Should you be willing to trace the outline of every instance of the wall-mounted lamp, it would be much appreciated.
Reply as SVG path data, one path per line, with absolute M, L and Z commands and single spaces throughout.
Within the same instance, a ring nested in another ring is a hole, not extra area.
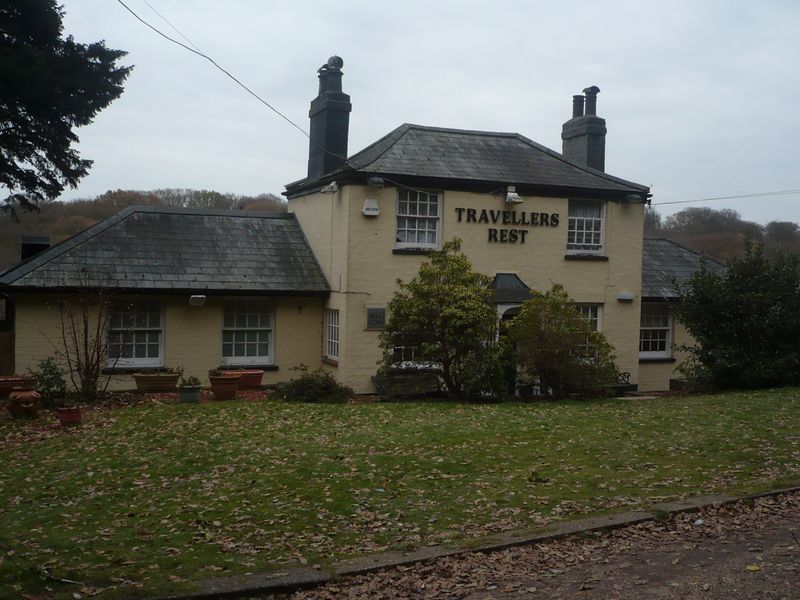
M 189 300 L 189 306 L 204 306 L 206 302 L 206 295 L 190 295 Z
M 516 189 L 515 186 L 507 186 L 507 191 L 505 199 L 506 203 L 514 204 L 518 204 L 524 202 L 520 195 L 516 193 Z

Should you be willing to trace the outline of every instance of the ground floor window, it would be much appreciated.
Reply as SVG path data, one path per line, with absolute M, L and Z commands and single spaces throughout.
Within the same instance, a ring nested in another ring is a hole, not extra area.
M 340 338 L 339 317 L 339 310 L 328 309 L 326 312 L 326 328 L 325 351 L 326 358 L 339 359 L 339 342 Z
M 601 305 L 586 305 L 576 305 L 576 308 L 582 319 L 588 323 L 594 331 L 600 331 L 601 317 Z
M 267 303 L 260 301 L 238 301 L 227 303 L 224 308 L 222 339 L 222 364 L 227 365 L 268 365 L 274 362 L 273 342 L 274 326 L 274 314 L 271 306 Z
M 640 358 L 671 358 L 671 319 L 668 303 L 643 303 L 641 307 L 641 317 L 639 351 Z
M 150 368 L 163 366 L 163 349 L 162 312 L 160 304 L 153 300 L 121 300 L 113 303 L 109 320 L 108 343 L 108 364 L 118 367 Z

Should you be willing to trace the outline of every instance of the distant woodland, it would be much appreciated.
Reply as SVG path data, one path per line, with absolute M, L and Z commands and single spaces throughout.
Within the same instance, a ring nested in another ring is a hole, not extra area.
M 39 212 L 18 211 L 19 222 L 14 222 L 10 214 L 0 215 L 0 271 L 18 262 L 20 236 L 25 235 L 48 235 L 52 244 L 58 243 L 130 205 L 156 205 L 173 207 L 237 209 L 247 211 L 286 211 L 286 202 L 276 195 L 267 193 L 255 196 L 243 196 L 212 191 L 171 188 L 148 191 L 119 190 L 107 192 L 94 198 L 67 202 L 54 202 L 42 204 Z M 739 255 L 743 249 L 743 242 L 746 236 L 764 243 L 767 254 L 771 254 L 778 248 L 800 255 L 800 227 L 796 222 L 774 221 L 764 225 L 742 219 L 738 212 L 730 209 L 688 208 L 665 218 L 652 208 L 647 208 L 645 215 L 645 236 L 670 239 L 720 260 Z
M 764 243 L 766 255 L 772 255 L 778 248 L 791 253 L 800 254 L 800 227 L 797 223 L 788 221 L 773 221 L 763 225 L 750 221 L 743 220 L 737 211 L 728 209 L 688 208 L 664 218 L 655 209 L 647 208 L 645 215 L 645 236 L 670 239 L 718 260 L 722 260 L 740 255 L 743 251 L 743 242 L 748 236 L 755 241 Z
M 49 237 L 51 244 L 56 244 L 131 205 L 155 205 L 172 207 L 238 209 L 245 211 L 286 211 L 286 202 L 276 195 L 268 193 L 252 196 L 226 194 L 214 191 L 170 188 L 147 191 L 123 190 L 109 191 L 94 198 L 67 202 L 55 201 L 41 204 L 39 212 L 16 211 L 19 222 L 15 222 L 10 213 L 0 215 L 0 272 L 18 262 L 21 235 L 40 235 Z

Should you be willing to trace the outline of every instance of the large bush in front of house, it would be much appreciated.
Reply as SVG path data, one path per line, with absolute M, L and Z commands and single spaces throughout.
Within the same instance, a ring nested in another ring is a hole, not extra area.
M 694 339 L 694 345 L 684 348 L 691 354 L 689 363 L 695 375 L 704 376 L 717 388 L 738 388 L 767 387 L 800 384 L 800 273 L 797 256 L 779 251 L 771 258 L 765 257 L 762 244 L 746 240 L 744 256 L 727 260 L 727 269 L 721 273 L 714 273 L 703 264 L 679 289 L 681 300 L 676 313 Z
M 355 395 L 353 389 L 337 381 L 331 373 L 321 370 L 309 371 L 307 366 L 303 365 L 291 369 L 300 373 L 298 378 L 278 383 L 275 387 L 273 397 L 281 400 L 293 402 L 344 403 Z
M 552 289 L 543 293 L 534 291 L 531 298 L 524 302 L 517 317 L 507 325 L 509 337 L 515 344 L 519 379 L 522 386 L 531 388 L 541 395 L 559 399 L 566 396 L 593 397 L 609 394 L 616 382 L 617 372 L 614 362 L 613 349 L 602 332 L 596 331 L 581 316 L 562 285 L 554 284 Z
M 496 343 L 497 312 L 492 302 L 491 278 L 474 271 L 468 258 L 461 252 L 461 240 L 454 239 L 444 244 L 442 250 L 431 252 L 429 260 L 423 262 L 417 275 L 409 282 L 397 281 L 398 288 L 388 306 L 388 318 L 380 339 L 382 358 L 380 372 L 386 374 L 398 369 L 421 367 L 437 369 L 451 396 L 471 398 L 494 394 L 502 388 L 503 370 L 500 364 L 501 352 Z

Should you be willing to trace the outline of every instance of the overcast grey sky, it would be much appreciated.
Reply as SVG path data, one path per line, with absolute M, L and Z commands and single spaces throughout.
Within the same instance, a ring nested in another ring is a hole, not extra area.
M 792 1 L 622 1 L 381 1 L 147 0 L 197 46 L 306 130 L 309 101 L 317 94 L 316 69 L 334 53 L 344 58 L 344 89 L 352 98 L 349 154 L 354 153 L 404 122 L 458 128 L 517 132 L 560 152 L 560 127 L 571 115 L 571 96 L 589 85 L 599 85 L 598 114 L 608 120 L 606 171 L 652 187 L 653 203 L 800 188 L 800 76 L 800 3 Z M 106 39 L 108 46 L 129 51 L 124 64 L 136 65 L 123 95 L 99 115 L 93 124 L 79 130 L 81 155 L 96 161 L 89 175 L 64 198 L 88 197 L 112 189 L 196 188 L 247 194 L 283 191 L 285 184 L 306 175 L 307 139 L 202 59 L 164 40 L 137 21 L 115 0 L 64 0 L 66 32 L 82 42 Z M 800 220 L 799 194 L 658 207 L 665 215 L 688 206 L 730 207 L 754 221 Z M 124 0 L 134 11 L 166 33 L 177 35 L 142 0 Z

